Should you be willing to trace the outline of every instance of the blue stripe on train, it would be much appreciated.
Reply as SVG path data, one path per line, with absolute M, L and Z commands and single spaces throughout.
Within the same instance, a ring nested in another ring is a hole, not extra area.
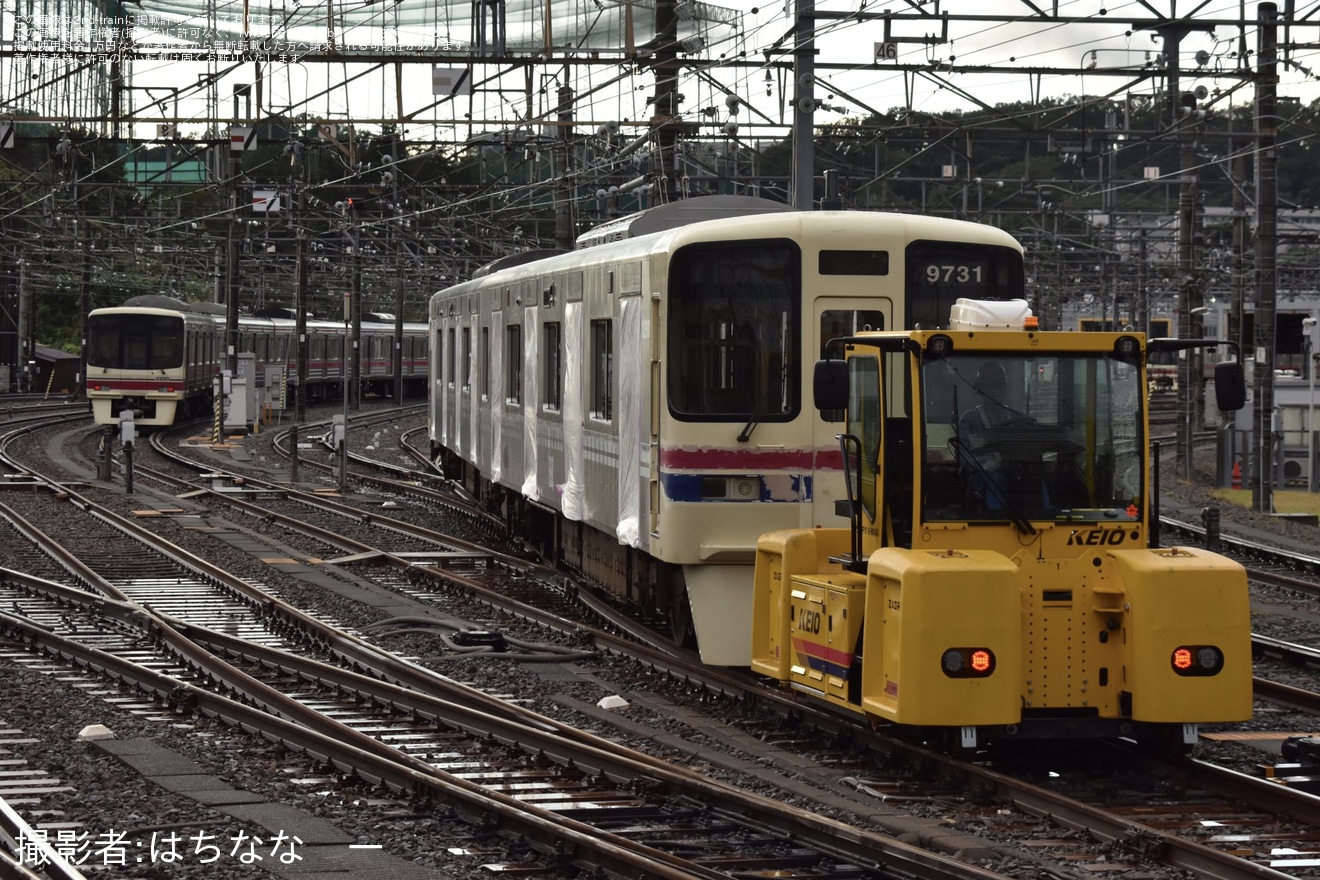
M 813 477 L 809 474 L 787 474 L 770 476 L 742 475 L 679 474 L 661 471 L 660 482 L 667 499 L 680 502 L 755 502 L 800 503 L 810 502 L 813 497 Z

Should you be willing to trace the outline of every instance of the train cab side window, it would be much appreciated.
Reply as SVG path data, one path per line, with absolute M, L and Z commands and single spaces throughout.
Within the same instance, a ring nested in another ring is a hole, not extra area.
M 612 332 L 612 321 L 608 319 L 591 321 L 591 398 L 590 414 L 592 418 L 607 421 L 612 420 L 612 359 L 613 355 Z
M 544 384 L 545 392 L 544 405 L 548 410 L 559 411 L 562 405 L 561 326 L 559 322 L 547 322 L 544 326 Z
M 512 325 L 507 328 L 505 363 L 506 375 L 506 404 L 517 405 L 522 403 L 522 389 L 523 353 L 522 330 L 521 325 Z
M 673 255 L 668 283 L 669 311 L 667 330 L 667 381 L 669 409 L 676 418 L 689 421 L 782 422 L 792 421 L 800 410 L 801 330 L 801 253 L 796 243 L 783 239 L 684 246 Z

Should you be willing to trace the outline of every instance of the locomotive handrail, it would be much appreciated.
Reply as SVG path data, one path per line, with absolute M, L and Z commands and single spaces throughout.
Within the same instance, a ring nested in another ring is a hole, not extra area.
M 848 558 L 831 557 L 831 561 L 841 564 L 848 570 L 864 574 L 867 564 L 862 556 L 861 506 L 861 458 L 862 448 L 860 438 L 855 434 L 841 433 L 835 436 L 840 445 L 845 488 L 849 509 L 850 549 Z M 855 448 L 856 472 L 856 483 L 853 478 L 853 469 L 850 463 L 849 446 Z

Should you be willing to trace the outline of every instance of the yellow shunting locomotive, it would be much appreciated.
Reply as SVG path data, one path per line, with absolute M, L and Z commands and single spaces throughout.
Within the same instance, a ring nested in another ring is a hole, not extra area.
M 1233 561 L 1195 547 L 1159 547 L 1158 513 L 1153 504 L 1147 413 L 1146 354 L 1164 348 L 1216 343 L 1212 340 L 1151 340 L 1126 332 L 1072 333 L 1039 331 L 1025 302 L 958 301 L 947 330 L 861 333 L 835 342 L 844 357 L 817 362 L 813 383 L 817 409 L 842 413 L 839 436 L 849 491 L 838 512 L 850 518 L 849 527 L 779 530 L 761 536 L 755 567 L 752 669 L 792 688 L 874 720 L 923 729 L 954 749 L 1039 737 L 1126 737 L 1166 750 L 1195 742 L 1198 724 L 1244 721 L 1252 712 L 1250 624 L 1246 572 Z M 1219 364 L 1215 385 L 1220 409 L 1239 409 L 1246 395 L 1240 361 Z

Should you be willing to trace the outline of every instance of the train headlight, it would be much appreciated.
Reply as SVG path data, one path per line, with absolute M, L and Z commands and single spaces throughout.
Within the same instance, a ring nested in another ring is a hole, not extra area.
M 1175 673 L 1182 676 L 1210 676 L 1218 674 L 1224 668 L 1224 654 L 1218 647 L 1207 645 L 1188 645 L 1175 648 L 1171 656 L 1171 665 Z
M 995 658 L 993 652 L 984 647 L 960 647 L 946 649 L 941 656 L 941 670 L 949 678 L 974 678 L 987 677 L 993 673 L 995 666 Z

